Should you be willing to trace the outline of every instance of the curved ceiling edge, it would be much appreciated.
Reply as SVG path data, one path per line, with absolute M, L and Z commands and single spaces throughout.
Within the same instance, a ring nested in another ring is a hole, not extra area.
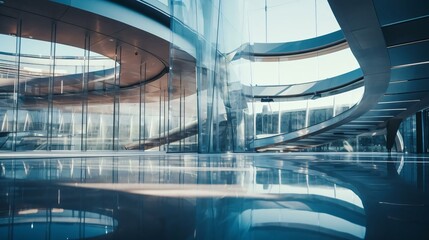
M 320 97 L 325 97 L 330 95 L 337 94 L 352 90 L 362 86 L 363 84 L 363 72 L 359 69 L 334 77 L 314 82 L 300 84 L 288 85 L 253 86 L 249 86 L 243 85 L 243 94 L 254 99 L 271 98 L 277 101 L 288 100 L 300 100 L 312 98 L 316 94 L 320 94 Z
M 70 7 L 70 8 L 66 10 L 64 14 L 68 13 L 72 8 L 94 14 L 119 22 L 142 31 L 147 39 L 144 43 L 145 44 L 138 47 L 160 59 L 167 66 L 169 62 L 169 45 L 171 38 L 171 30 L 161 22 L 159 22 L 139 12 L 124 5 L 116 3 L 112 1 L 94 0 L 89 1 L 81 0 L 68 1 L 66 0 L 49 0 L 52 2 Z M 121 33 L 125 28 L 124 26 L 122 29 L 114 29 L 120 31 L 114 32 L 104 32 L 103 34 L 117 38 L 122 42 L 128 43 L 131 45 L 135 45 L 131 42 L 128 41 L 129 37 L 125 36 L 119 38 L 113 34 Z M 103 22 L 98 22 L 93 27 L 89 24 L 83 28 L 89 28 L 93 31 L 98 32 L 99 28 L 98 24 Z M 79 26 L 79 19 L 75 19 L 67 18 L 67 22 Z M 64 17 L 60 16 L 59 20 L 64 22 Z M 141 24 L 143 22 L 146 24 Z
M 321 36 L 309 39 L 291 42 L 277 43 L 259 43 L 249 44 L 243 45 L 235 54 L 233 60 L 235 60 L 243 57 L 248 58 L 250 57 L 260 59 L 262 60 L 268 58 L 279 58 L 279 57 L 308 54 L 314 52 L 325 54 L 343 49 L 348 47 L 346 40 L 342 31 L 341 30 Z
M 146 0 L 109 0 L 109 1 L 117 3 L 121 5 L 126 6 L 137 11 L 146 16 L 160 23 L 169 29 L 170 29 L 171 23 L 168 7 L 163 8 L 162 4 L 160 5 L 154 6 L 158 2 L 156 1 L 152 1 L 154 2 L 150 3 Z M 59 1 L 61 0 L 57 0 L 55 1 Z
M 195 48 L 191 44 L 196 37 L 195 34 L 184 26 L 182 26 L 182 32 L 186 33 L 185 38 L 171 31 L 171 20 L 175 21 L 175 27 L 181 27 L 177 19 L 173 18 L 158 8 L 142 1 L 141 2 L 126 0 L 111 0 L 107 1 L 101 0 L 90 0 L 92 1 L 78 0 L 71 1 L 65 0 L 49 0 L 54 2 L 75 8 L 121 22 L 130 26 L 141 30 L 149 34 L 158 37 L 164 41 L 155 40 L 155 39 L 144 42 L 145 46 L 145 50 L 161 59 L 165 65 L 169 65 L 169 45 L 174 38 L 174 43 L 178 48 L 182 49 L 191 56 L 196 57 Z M 158 45 L 161 44 L 168 46 L 161 52 Z M 120 40 L 126 42 L 125 38 Z M 154 51 L 151 49 L 157 49 Z

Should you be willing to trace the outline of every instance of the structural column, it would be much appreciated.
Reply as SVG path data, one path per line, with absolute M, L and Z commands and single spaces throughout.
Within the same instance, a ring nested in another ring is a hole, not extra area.
M 389 120 L 388 121 L 386 127 L 386 148 L 389 153 L 390 153 L 395 142 L 395 138 L 397 134 L 397 132 L 402 121 L 402 119 L 397 118 L 393 118 Z
M 424 112 L 420 111 L 416 113 L 416 153 L 424 153 L 425 151 L 424 132 L 424 128 L 423 113 Z

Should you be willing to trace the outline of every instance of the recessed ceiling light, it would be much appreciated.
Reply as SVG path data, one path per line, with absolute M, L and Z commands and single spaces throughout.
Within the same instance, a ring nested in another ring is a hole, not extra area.
M 378 104 L 387 104 L 402 103 L 418 102 L 421 100 L 419 99 L 412 99 L 410 100 L 404 100 L 392 101 L 388 101 L 378 102 Z
M 5 2 L 6 1 L 0 0 L 0 4 L 4 4 Z
M 404 111 L 408 109 L 406 108 L 392 108 L 390 109 L 372 109 L 369 111 L 374 112 L 390 111 Z

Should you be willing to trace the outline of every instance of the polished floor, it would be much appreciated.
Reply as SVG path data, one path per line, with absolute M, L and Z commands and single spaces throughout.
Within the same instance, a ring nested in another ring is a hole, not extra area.
M 0 239 L 265 239 L 429 239 L 429 156 L 393 154 L 323 154 L 311 153 L 198 155 L 194 154 L 138 154 L 134 153 L 111 156 L 38 154 L 0 155 Z

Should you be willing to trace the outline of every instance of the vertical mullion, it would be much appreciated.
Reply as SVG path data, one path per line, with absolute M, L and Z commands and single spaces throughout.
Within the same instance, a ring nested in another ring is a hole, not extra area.
M 114 87 L 113 118 L 113 149 L 111 150 L 115 151 L 119 150 L 119 122 L 120 100 L 120 86 L 121 64 L 121 55 L 122 51 L 121 46 L 117 45 L 115 51 L 115 62 Z
M 164 132 L 163 136 L 165 140 L 164 147 L 164 151 L 166 151 L 166 147 L 168 143 L 168 134 L 166 132 L 166 120 L 168 113 L 168 111 L 166 111 L 166 96 L 167 92 L 164 88 L 163 96 L 164 94 L 164 99 L 163 106 L 164 104 L 163 113 L 163 117 L 164 115 L 163 122 L 163 132 Z
M 159 102 L 159 112 L 158 116 L 159 114 L 158 121 L 158 137 L 159 143 L 157 144 L 159 144 L 158 149 L 160 152 L 161 148 L 161 140 L 162 142 L 161 135 L 161 102 L 162 98 L 161 94 L 162 90 L 161 92 L 161 87 L 160 85 Z M 161 81 L 160 84 L 161 86 Z
M 146 138 L 146 83 L 145 83 L 147 75 L 147 64 L 145 61 L 144 72 L 144 77 L 143 94 L 143 129 L 143 150 L 145 150 Z
M 423 123 L 424 123 L 423 118 L 423 113 L 422 111 L 418 111 L 415 115 L 416 120 L 416 152 L 419 153 L 424 153 L 424 141 L 423 128 L 424 130 Z M 412 126 L 410 126 L 410 129 L 412 129 Z
M 16 45 L 17 62 L 16 66 L 17 70 L 16 80 L 14 82 L 14 91 L 13 98 L 14 102 L 13 117 L 12 142 L 12 151 L 16 151 L 17 135 L 18 131 L 19 103 L 18 98 L 20 94 L 20 79 L 21 51 L 21 46 L 22 24 L 22 20 L 20 19 L 17 23 Z
M 54 87 L 56 58 L 56 24 L 54 21 L 51 26 L 51 37 L 50 58 L 50 75 L 48 85 L 48 118 L 47 125 L 48 123 L 47 132 L 47 149 L 49 152 L 52 148 L 53 126 L 53 95 Z
M 186 96 L 185 87 L 183 90 L 183 120 L 184 118 L 183 125 L 183 129 L 184 133 L 183 140 L 183 145 L 186 152 L 186 136 L 187 138 L 186 131 L 187 131 L 186 128 Z
M 82 84 L 82 96 L 83 94 L 82 103 L 82 111 L 81 120 L 82 118 L 81 127 L 82 132 L 81 139 L 81 148 L 82 152 L 87 150 L 88 135 L 88 92 L 89 65 L 90 49 L 90 36 L 91 35 L 87 34 L 85 35 L 84 54 L 83 72 L 82 75 L 83 79 Z
M 142 79 L 143 81 L 142 74 L 142 63 L 143 59 L 141 59 L 139 73 L 140 82 L 139 89 L 139 124 L 139 134 L 138 136 L 139 140 L 139 145 L 138 149 L 141 150 L 142 146 L 141 144 L 142 128 L 142 92 Z

